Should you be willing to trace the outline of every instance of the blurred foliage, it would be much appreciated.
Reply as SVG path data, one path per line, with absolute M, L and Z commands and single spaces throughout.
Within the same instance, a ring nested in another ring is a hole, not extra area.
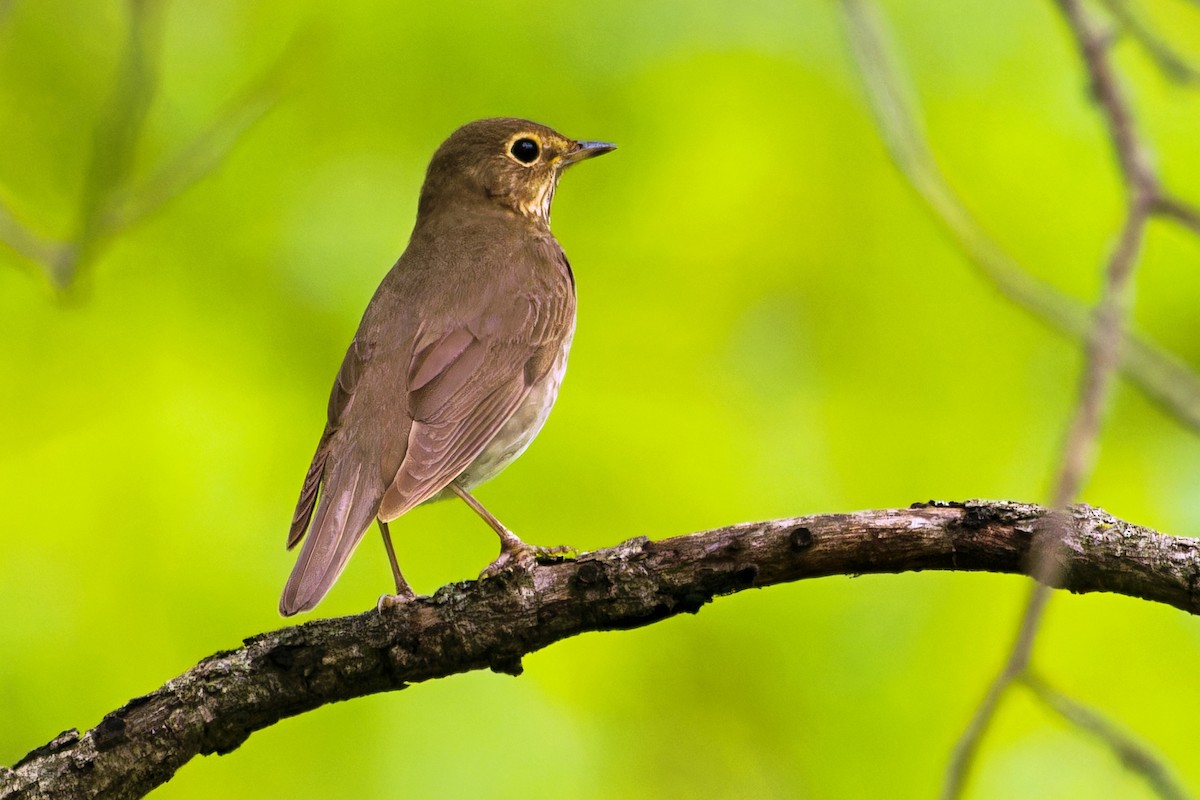
M 280 625 L 275 603 L 292 561 L 283 539 L 341 355 L 378 280 L 405 245 L 427 157 L 458 123 L 495 114 L 529 116 L 577 137 L 618 141 L 620 152 L 571 172 L 557 196 L 554 228 L 576 267 L 581 312 L 569 376 L 550 424 L 523 458 L 479 496 L 528 541 L 596 548 L 639 534 L 661 537 L 748 519 L 974 497 L 1044 500 L 1073 398 L 1081 355 L 980 282 L 889 163 L 849 61 L 835 6 L 829 2 L 653 3 L 465 4 L 9 0 L 0 6 L 0 229 L 33 231 L 34 254 L 85 234 L 99 207 L 110 225 L 79 269 L 52 277 L 27 257 L 0 246 L 0 495 L 6 520 L 0 533 L 0 763 L 10 763 L 67 727 L 80 727 L 244 636 Z M 953 743 L 1011 641 L 1026 582 L 1004 576 L 924 574 L 812 581 L 717 601 L 699 615 L 634 632 L 580 637 L 528 658 L 522 679 L 475 673 L 316 711 L 261 732 L 230 756 L 194 761 L 154 797 L 930 797 Z M 988 230 L 1037 277 L 1090 303 L 1121 212 L 1121 188 L 1072 43 L 1050 3 L 895 1 L 883 6 L 921 101 L 932 146 L 949 181 Z M 1193 725 L 1200 706 L 1200 623 L 1172 609 L 1109 596 L 1057 597 L 1034 659 L 1047 680 L 1148 740 L 1194 791 L 1200 786 Z M 1088 501 L 1165 533 L 1200 535 L 1200 441 L 1125 386 L 1112 407 Z M 1018 691 L 986 741 L 972 797 L 1147 797 L 1147 788 L 1094 742 Z M 1136 327 L 1191 364 L 1200 366 L 1200 244 L 1178 228 L 1155 222 L 1140 269 Z M 1200 95 L 1166 77 L 1137 40 L 1122 40 L 1116 55 L 1168 187 L 1200 201 Z M 405 572 L 419 592 L 471 576 L 491 559 L 496 540 L 461 503 L 422 508 L 393 527 Z M 369 538 L 319 613 L 361 612 L 389 587 L 385 553 Z M 1179 0 L 1153 0 L 1137 16 L 1181 55 L 1200 53 L 1200 11 Z

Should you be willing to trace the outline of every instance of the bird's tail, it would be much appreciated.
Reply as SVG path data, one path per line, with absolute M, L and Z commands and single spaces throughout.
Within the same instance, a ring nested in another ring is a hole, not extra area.
M 296 563 L 283 591 L 279 607 L 281 615 L 288 616 L 314 608 L 330 589 L 345 567 L 353 551 L 377 514 L 381 490 L 371 484 L 360 463 L 338 464 L 325 478 L 313 518 Z

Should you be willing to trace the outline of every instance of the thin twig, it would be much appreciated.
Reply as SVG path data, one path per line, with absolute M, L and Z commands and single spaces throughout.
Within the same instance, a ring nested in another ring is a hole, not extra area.
M 57 288 L 67 288 L 113 237 L 120 235 L 165 206 L 219 166 L 248 131 L 272 110 L 300 79 L 302 60 L 315 50 L 315 30 L 309 27 L 297 33 L 269 67 L 248 83 L 206 127 L 153 170 L 148 178 L 131 186 L 131 167 L 139 133 L 148 110 L 156 81 L 152 64 L 159 21 L 146 15 L 146 7 L 156 5 L 148 0 L 130 0 L 128 41 L 107 117 L 97 126 L 88 175 L 83 189 L 74 233 L 69 241 L 52 241 L 37 234 L 0 203 L 0 242 L 41 267 Z
M 1189 800 L 1191 796 L 1174 778 L 1163 761 L 1136 739 L 1121 730 L 1095 711 L 1072 699 L 1050 686 L 1039 675 L 1027 670 L 1020 680 L 1041 702 L 1076 727 L 1091 733 L 1110 749 L 1125 768 L 1143 776 L 1157 795 L 1167 800 Z
M 1051 595 L 1043 583 L 1035 582 L 1032 587 L 1015 640 L 1000 674 L 991 683 L 952 751 L 940 796 L 944 800 L 958 797 L 964 788 L 982 738 L 995 715 L 1001 701 L 1013 682 L 1025 673 L 1046 603 Z
M 1149 153 L 1138 135 L 1131 107 L 1123 95 L 1108 55 L 1111 38 L 1091 25 L 1077 1 L 1067 4 L 1060 3 L 1070 22 L 1086 64 L 1096 100 L 1104 111 L 1105 120 L 1122 166 L 1122 173 L 1133 192 L 1143 192 L 1149 205 L 1149 213 L 1166 217 L 1200 234 L 1200 210 L 1184 201 L 1172 196 L 1163 189 L 1152 167 Z M 1174 56 L 1165 43 L 1136 18 L 1126 0 L 1103 0 L 1103 4 L 1125 29 L 1134 35 L 1167 74 L 1179 80 L 1194 80 L 1200 77 L 1200 73 Z
M 1155 213 L 1173 220 L 1200 235 L 1200 208 L 1168 195 L 1158 197 L 1154 209 Z
M 898 60 L 891 53 L 888 38 L 873 6 L 859 0 L 842 0 L 848 38 L 872 108 L 892 159 L 940 224 L 968 257 L 968 262 L 1007 299 L 1056 332 L 1083 343 L 1091 334 L 1092 314 L 1084 304 L 1030 275 L 983 231 L 947 183 L 926 141 Z M 1121 372 L 1150 398 L 1192 431 L 1200 434 L 1200 378 L 1178 358 L 1152 343 L 1131 334 L 1121 355 Z
M 177 151 L 175 155 L 161 163 L 149 178 L 136 187 L 121 193 L 114 201 L 107 217 L 108 232 L 113 234 L 125 231 L 153 214 L 217 168 L 228 156 L 244 135 L 273 109 L 300 79 L 299 64 L 302 56 L 311 56 L 314 45 L 313 29 L 304 29 L 293 37 L 272 64 L 246 85 L 206 127 Z
M 1073 33 L 1086 67 L 1093 95 L 1100 108 L 1118 159 L 1121 173 L 1134 196 L 1140 192 L 1152 199 L 1158 196 L 1158 180 L 1152 168 L 1150 155 L 1140 140 L 1132 110 L 1117 79 L 1109 58 L 1111 39 L 1088 20 L 1079 0 L 1055 0 Z
M 65 243 L 54 241 L 42 236 L 23 223 L 16 216 L 4 203 L 0 201 L 0 242 L 25 259 L 48 271 L 50 265 L 62 257 L 61 251 L 67 246 Z
M 1097 311 L 1093 337 L 1088 345 L 1076 411 L 1066 441 L 1063 460 L 1053 495 L 1053 507 L 1061 507 L 1075 500 L 1091 473 L 1094 465 L 1103 415 L 1108 406 L 1131 299 L 1132 277 L 1148 218 L 1148 206 L 1145 198 L 1135 198 L 1115 248 L 1108 262 L 1103 292 Z M 1069 4 L 1076 0 L 1060 0 Z
M 1179 54 L 1141 18 L 1128 0 L 1100 0 L 1104 6 L 1121 27 L 1145 52 L 1156 65 L 1170 80 L 1180 83 L 1189 83 L 1200 80 L 1200 71 Z
M 152 0 L 127 0 L 128 33 L 112 96 L 104 107 L 109 111 L 99 122 L 94 132 L 92 152 L 80 200 L 80 207 L 71 244 L 52 265 L 50 277 L 61 290 L 67 288 L 94 258 L 108 229 L 106 217 L 112 196 L 125 181 L 133 163 L 134 154 L 157 84 L 155 61 L 161 27 L 160 6 Z

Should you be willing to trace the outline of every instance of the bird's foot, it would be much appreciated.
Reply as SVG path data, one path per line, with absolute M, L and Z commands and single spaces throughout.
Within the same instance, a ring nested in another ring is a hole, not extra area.
M 417 595 L 410 589 L 407 593 L 389 594 L 385 594 L 380 597 L 377 604 L 377 610 L 380 614 L 389 609 L 404 605 L 417 599 Z
M 529 569 L 536 564 L 549 564 L 572 560 L 580 554 L 577 549 L 567 546 L 544 547 L 526 544 L 513 536 L 511 540 L 506 540 L 498 557 L 481 572 L 480 578 L 484 579 L 494 577 L 511 568 Z

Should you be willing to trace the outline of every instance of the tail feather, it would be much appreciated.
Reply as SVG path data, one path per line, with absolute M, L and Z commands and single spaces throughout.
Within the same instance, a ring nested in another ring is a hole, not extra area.
M 305 477 L 301 492 L 290 527 L 287 543 L 287 549 L 291 549 L 301 540 L 309 526 L 322 480 L 328 451 L 327 446 L 331 432 L 327 427 L 318 445 L 316 452 Z
M 345 567 L 353 551 L 377 513 L 383 487 L 377 486 L 365 475 L 361 463 L 336 465 L 326 477 L 311 524 L 296 563 L 284 589 L 279 608 L 282 615 L 289 616 L 314 608 L 330 589 Z M 293 540 L 298 537 L 293 531 Z

